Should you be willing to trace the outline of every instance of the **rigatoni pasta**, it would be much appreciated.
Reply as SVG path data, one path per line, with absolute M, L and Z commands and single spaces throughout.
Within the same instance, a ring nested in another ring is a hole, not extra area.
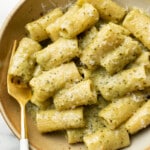
M 81 127 L 81 129 L 70 129 L 66 131 L 67 136 L 67 140 L 69 144 L 75 144 L 73 143 L 83 142 L 84 131 Z
M 69 38 L 73 38 L 75 37 L 82 32 L 87 29 L 94 25 L 99 19 L 99 16 L 98 11 L 90 4 L 86 3 L 84 4 L 83 4 L 81 8 L 78 10 L 77 10 L 75 14 L 66 20 L 61 24 L 60 29 L 60 34 L 62 37 Z
M 41 110 L 45 110 L 49 108 L 52 104 L 52 99 L 49 99 L 43 102 L 35 101 L 31 101 L 32 103 L 33 104 Z
M 85 126 L 85 124 L 83 116 L 83 108 L 79 108 L 72 110 L 68 110 L 60 112 L 56 110 L 52 109 L 53 110 L 45 110 L 38 112 L 36 117 L 37 127 L 40 132 L 50 132 L 60 130 L 75 128 L 80 128 Z
M 79 48 L 83 49 L 87 48 L 85 47 L 88 46 L 92 41 L 94 39 L 98 32 L 97 28 L 95 26 L 93 27 L 84 33 L 83 32 L 84 36 L 80 38 L 79 39 Z
M 40 65 L 36 65 L 36 66 L 33 73 L 33 77 L 40 76 L 38 75 L 42 74 L 43 70 L 41 66 Z
M 42 41 L 48 38 L 48 35 L 46 31 L 47 26 L 52 23 L 55 22 L 56 19 L 63 15 L 63 13 L 61 9 L 59 8 L 57 8 L 53 10 L 46 14 L 42 17 L 41 18 L 29 23 L 26 25 L 26 29 L 29 33 L 29 35 L 33 40 L 38 41 Z
M 106 77 L 101 78 L 102 81 L 100 82 L 99 83 L 98 87 L 102 95 L 105 99 L 110 101 L 114 99 L 114 98 L 121 97 L 125 95 L 130 92 L 132 92 L 138 90 L 142 90 L 145 88 L 150 86 L 150 72 L 149 68 L 150 66 L 141 65 L 141 66 L 136 67 L 125 70 L 119 73 L 109 77 L 108 78 L 106 74 Z
M 127 30 L 120 26 L 113 23 L 109 23 L 109 24 L 103 26 L 98 33 L 91 43 L 84 49 L 80 59 L 81 59 L 81 62 L 86 65 L 89 69 L 92 69 L 100 65 L 100 58 L 105 54 L 110 51 L 111 51 L 120 45 L 124 40 L 125 35 L 127 35 L 130 33 Z
M 116 150 L 130 145 L 130 142 L 128 132 L 124 129 L 120 129 L 112 130 L 105 128 L 103 129 L 101 129 L 92 134 L 88 135 L 84 137 L 84 141 L 86 145 L 88 148 L 88 150 L 99 150 L 97 149 L 106 150 Z
M 149 37 L 150 31 L 150 17 L 149 17 L 140 10 L 136 9 L 135 9 L 128 13 L 128 14 L 123 22 L 123 26 L 125 27 L 138 39 L 149 49 L 150 49 L 150 41 Z
M 134 61 L 141 53 L 141 48 L 138 42 L 127 36 L 126 38 L 125 36 L 124 42 L 118 47 L 114 50 L 109 52 L 109 53 L 103 56 L 100 60 L 100 62 L 101 66 L 102 66 L 106 69 L 109 74 L 111 74 L 111 75 L 120 71 L 128 64 Z
M 138 110 L 137 111 L 126 123 L 125 126 L 129 133 L 132 134 L 133 134 L 144 128 L 146 128 L 149 124 L 150 126 L 150 100 L 149 100 Z
M 32 80 L 30 82 L 30 86 L 32 87 L 33 91 L 33 95 L 31 99 L 31 101 L 37 101 L 41 102 L 46 100 L 55 94 L 56 91 L 64 87 L 66 83 L 67 82 L 71 83 L 73 82 L 77 82 L 81 80 L 81 77 L 77 69 L 76 65 L 72 62 L 72 63 L 65 64 L 53 69 L 44 72 L 40 75 L 36 77 L 32 78 Z M 40 84 L 40 88 L 39 86 Z
M 60 38 L 55 42 L 47 46 L 47 47 L 40 51 L 36 53 L 35 54 L 36 61 L 44 70 L 48 70 L 52 68 L 56 67 L 62 64 L 63 63 L 68 62 L 75 57 L 79 56 L 80 55 L 80 51 L 78 47 L 78 43 L 77 39 L 68 39 Z
M 83 76 L 85 80 L 90 78 L 91 74 L 91 70 L 88 69 L 83 66 L 79 66 L 81 67 L 78 67 L 79 73 L 80 71 L 81 76 Z
M 132 93 L 132 94 L 125 96 L 121 98 L 116 99 L 115 101 L 111 103 L 99 112 L 99 117 L 101 117 L 102 118 L 104 123 L 108 128 L 113 129 L 117 128 L 119 126 L 131 117 L 145 101 L 145 99 L 146 99 L 142 93 Z
M 104 81 L 108 79 L 107 78 L 111 77 L 110 76 L 106 71 L 104 68 L 101 68 L 97 69 L 91 73 L 90 78 L 92 81 L 94 85 L 97 92 L 101 91 L 99 90 L 99 86 L 103 83 L 101 82 L 106 82 Z
M 137 67 L 135 66 L 144 65 L 150 65 L 150 52 L 146 51 L 143 51 L 141 55 L 132 63 L 128 66 L 128 68 Z
M 97 103 L 97 95 L 95 90 L 93 86 L 91 81 L 89 80 L 84 80 L 86 81 L 82 81 L 77 84 L 73 85 L 72 87 L 68 89 L 60 90 L 54 97 L 54 104 L 56 108 L 56 109 L 61 110 L 69 109 L 74 108 L 78 106 L 85 105 L 89 105 Z
M 34 53 L 40 50 L 41 49 L 41 45 L 35 41 L 29 38 L 26 38 L 26 37 L 21 40 L 12 60 L 9 68 L 9 72 L 8 72 L 11 77 L 13 83 L 20 86 L 27 86 L 29 81 L 30 81 L 33 76 L 33 74 L 36 62 L 34 55 Z
M 126 12 L 125 8 L 122 7 L 118 5 L 118 4 L 111 0 L 78 0 L 77 3 L 79 5 L 81 5 L 85 3 L 86 2 L 90 3 L 99 11 L 100 17 L 101 18 L 105 20 L 110 21 L 116 23 L 120 22 L 123 18 L 125 16 Z
M 52 41 L 56 41 L 60 36 L 60 28 L 62 23 L 69 18 L 73 16 L 71 15 L 74 15 L 76 11 L 78 11 L 80 7 L 76 5 L 72 5 L 74 6 L 71 6 L 65 14 L 59 18 L 53 23 L 51 23 L 51 24 L 47 26 L 46 31 L 51 39 Z

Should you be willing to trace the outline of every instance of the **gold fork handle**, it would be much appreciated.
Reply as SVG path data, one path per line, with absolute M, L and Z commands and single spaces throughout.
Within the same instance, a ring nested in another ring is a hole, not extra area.
M 29 146 L 27 136 L 27 129 L 26 118 L 25 105 L 21 104 L 21 133 L 20 146 L 20 150 L 29 150 Z
M 27 137 L 27 131 L 26 118 L 25 105 L 21 104 L 21 139 L 26 139 Z

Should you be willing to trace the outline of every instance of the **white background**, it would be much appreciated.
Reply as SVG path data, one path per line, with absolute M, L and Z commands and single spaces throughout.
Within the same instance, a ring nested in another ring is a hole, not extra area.
M 3 119 L 1 115 L 1 112 L 0 114 L 0 150 L 19 150 L 19 141 L 13 134 L 10 130 L 7 125 Z M 15 6 L 20 0 L 0 0 L 0 30 L 1 28 L 1 27 L 9 14 L 10 14 L 12 10 Z

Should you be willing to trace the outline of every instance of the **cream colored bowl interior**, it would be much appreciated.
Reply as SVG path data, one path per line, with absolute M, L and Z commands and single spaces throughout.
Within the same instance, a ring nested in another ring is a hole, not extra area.
M 9 17 L 4 26 L 1 30 L 0 49 L 0 108 L 3 115 L 5 119 L 9 126 L 18 138 L 20 135 L 20 109 L 17 103 L 12 97 L 8 95 L 7 90 L 6 79 L 9 59 L 12 45 L 14 40 L 18 40 L 25 36 L 26 32 L 24 27 L 26 23 L 30 22 L 35 19 L 39 17 L 44 11 L 60 6 L 65 6 L 71 0 L 27 0 L 23 2 L 20 2 L 19 6 Z M 82 144 L 71 145 L 67 144 L 67 141 L 61 133 L 59 134 L 55 133 L 51 134 L 40 134 L 36 128 L 35 123 L 32 119 L 28 113 L 28 129 L 29 139 L 32 149 L 41 150 L 86 150 L 85 146 Z M 150 146 L 150 127 L 133 137 L 132 141 L 132 145 L 125 150 L 144 150 Z M 127 8 L 131 6 L 136 6 L 145 10 L 146 11 L 150 12 L 150 0 L 115 0 L 120 4 Z

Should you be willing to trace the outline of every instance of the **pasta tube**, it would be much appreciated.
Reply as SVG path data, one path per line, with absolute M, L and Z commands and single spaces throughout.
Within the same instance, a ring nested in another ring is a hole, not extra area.
M 120 71 L 128 64 L 132 62 L 139 56 L 141 52 L 141 48 L 138 42 L 129 37 L 125 37 L 125 39 L 123 43 L 119 47 L 114 50 L 109 52 L 108 54 L 104 55 L 105 56 L 101 58 L 100 61 L 101 66 L 102 66 L 106 69 L 109 74 L 111 74 L 111 75 Z
M 135 60 L 137 61 L 135 61 L 128 66 L 128 68 L 137 67 L 135 66 L 144 65 L 150 65 L 150 52 L 146 51 L 142 52 L 142 54 Z
M 133 134 L 142 129 L 148 127 L 146 126 L 150 125 L 150 100 L 149 100 L 138 110 L 137 111 L 126 123 L 125 126 L 129 133 L 132 134 Z
M 37 101 L 41 102 L 46 100 L 50 97 L 53 96 L 56 91 L 59 90 L 64 87 L 67 82 L 69 83 L 81 81 L 81 77 L 77 69 L 77 68 L 73 62 L 70 63 L 66 64 L 65 64 L 53 69 L 44 72 L 40 75 L 36 77 L 32 78 L 32 80 L 30 82 L 30 86 L 32 87 L 33 91 L 33 95 L 31 99 L 32 102 Z
M 81 128 L 79 129 L 71 129 L 67 130 L 67 139 L 69 144 L 75 144 L 73 143 L 83 142 L 84 131 L 85 130 Z
M 103 119 L 103 122 L 108 128 L 113 129 L 117 128 L 122 123 L 124 122 L 135 113 L 138 108 L 143 104 L 145 99 L 146 99 L 143 94 L 139 93 L 133 93 L 130 95 L 128 95 L 122 98 L 116 99 L 117 100 L 111 103 L 99 112 L 99 117 Z
M 34 70 L 36 62 L 34 57 L 34 53 L 40 50 L 41 48 L 40 44 L 39 44 L 35 41 L 29 38 L 23 38 L 20 42 L 15 54 L 12 60 L 10 65 L 8 74 L 11 76 L 13 82 L 18 85 L 21 86 L 27 86 L 29 82 L 33 75 Z
M 52 41 L 56 41 L 60 36 L 60 27 L 62 23 L 66 20 L 69 20 L 67 19 L 73 16 L 71 15 L 73 15 L 78 11 L 80 7 L 76 5 L 73 5 L 73 6 L 69 8 L 67 12 L 62 16 L 59 18 L 54 22 L 47 26 L 46 31 L 51 39 Z
M 62 64 L 63 63 L 70 61 L 73 58 L 80 55 L 80 50 L 78 48 L 78 44 L 77 39 L 66 39 L 60 38 L 55 42 L 47 46 L 47 47 L 40 51 L 35 54 L 36 60 L 39 65 L 43 68 L 45 69 L 43 70 L 48 70 L 52 68 L 56 67 Z
M 67 130 L 67 137 L 68 141 L 70 144 L 79 142 L 83 142 L 83 138 L 86 134 L 87 135 L 91 134 L 95 132 L 99 129 L 103 129 L 104 127 L 104 125 L 100 119 L 98 115 L 99 110 L 105 107 L 106 107 L 107 103 L 101 96 L 100 98 L 99 96 L 97 105 L 86 106 L 84 109 L 84 117 L 86 126 L 84 128 L 76 129 L 71 129 Z
M 85 124 L 83 116 L 83 108 L 78 108 L 76 109 L 63 111 L 59 112 L 59 111 L 53 109 L 51 110 L 47 110 L 38 112 L 36 117 L 37 127 L 40 132 L 50 132 L 60 130 L 62 130 L 74 128 L 80 128 L 85 126 Z
M 34 70 L 33 75 L 33 77 L 35 77 L 41 74 L 42 74 L 43 70 L 40 65 L 37 65 Z
M 38 107 L 40 110 L 45 110 L 49 108 L 52 104 L 52 100 L 48 100 L 50 99 L 47 100 L 43 102 L 36 101 L 32 101 L 31 103 Z
M 118 4 L 111 0 L 78 0 L 77 3 L 78 5 L 82 5 L 86 2 L 87 2 L 91 4 L 99 11 L 100 17 L 101 18 L 105 20 L 110 21 L 115 23 L 120 22 L 123 18 L 125 16 L 126 12 L 125 8 L 122 7 L 118 5 Z
M 86 81 L 82 81 L 77 84 L 73 85 L 71 88 L 58 91 L 54 97 L 54 104 L 57 110 L 63 110 L 78 107 L 76 106 L 86 105 L 95 104 L 97 101 L 97 95 L 95 90 L 92 84 L 91 80 L 84 80 Z
M 128 133 L 125 129 L 121 129 L 111 130 L 107 128 L 102 128 L 104 129 L 101 129 L 92 134 L 88 135 L 84 137 L 84 142 L 88 148 L 88 150 L 114 150 L 122 148 L 130 145 L 130 141 Z
M 150 31 L 150 18 L 145 14 L 139 10 L 137 9 L 135 9 L 128 13 L 128 14 L 124 20 L 123 22 L 123 26 L 127 28 L 135 37 L 141 41 L 144 45 L 145 46 L 150 50 L 150 37 L 149 39 Z
M 149 75 L 150 70 L 149 66 L 140 65 L 142 66 L 135 67 L 130 69 L 124 70 L 121 72 L 112 76 L 101 77 L 101 80 L 103 81 L 100 81 L 98 87 L 103 97 L 107 100 L 113 100 L 114 98 L 121 97 L 130 92 L 132 92 L 138 90 L 142 90 L 146 87 L 150 86 L 150 73 Z
M 97 92 L 98 94 L 99 90 L 99 83 L 103 81 L 103 80 L 105 76 L 105 80 L 107 75 L 109 76 L 109 74 L 107 74 L 106 70 L 104 68 L 100 68 L 98 69 L 97 69 L 91 73 L 91 76 L 89 77 L 92 81 L 94 85 Z M 102 81 L 101 79 L 102 77 Z
M 66 20 L 61 24 L 60 28 L 61 30 L 60 29 L 60 34 L 62 37 L 69 38 L 73 38 L 77 36 L 79 34 L 85 30 L 89 28 L 96 23 L 99 19 L 99 15 L 97 11 L 91 4 L 85 3 L 75 14 Z
M 79 67 L 78 68 L 80 73 L 84 78 L 85 80 L 90 78 L 91 74 L 91 70 L 88 69 L 83 66 Z
M 59 8 L 54 9 L 53 11 L 51 11 L 39 19 L 34 21 L 27 24 L 25 28 L 26 28 L 29 33 L 29 35 L 33 40 L 40 41 L 44 40 L 48 38 L 48 35 L 46 31 L 46 27 L 50 24 L 52 23 L 58 18 L 63 15 L 62 10 Z
M 100 58 L 105 54 L 110 51 L 111 51 L 120 45 L 124 40 L 125 35 L 130 33 L 122 27 L 118 25 L 111 23 L 107 24 L 109 25 L 104 25 L 102 29 L 101 28 L 97 35 L 87 47 L 87 48 L 84 49 L 82 54 L 81 57 L 81 62 L 86 65 L 89 69 L 92 69 L 100 65 Z
M 97 35 L 98 31 L 95 26 L 93 27 L 84 33 L 83 32 L 83 37 L 79 38 L 79 46 L 81 49 L 85 49 L 92 41 L 95 37 Z

